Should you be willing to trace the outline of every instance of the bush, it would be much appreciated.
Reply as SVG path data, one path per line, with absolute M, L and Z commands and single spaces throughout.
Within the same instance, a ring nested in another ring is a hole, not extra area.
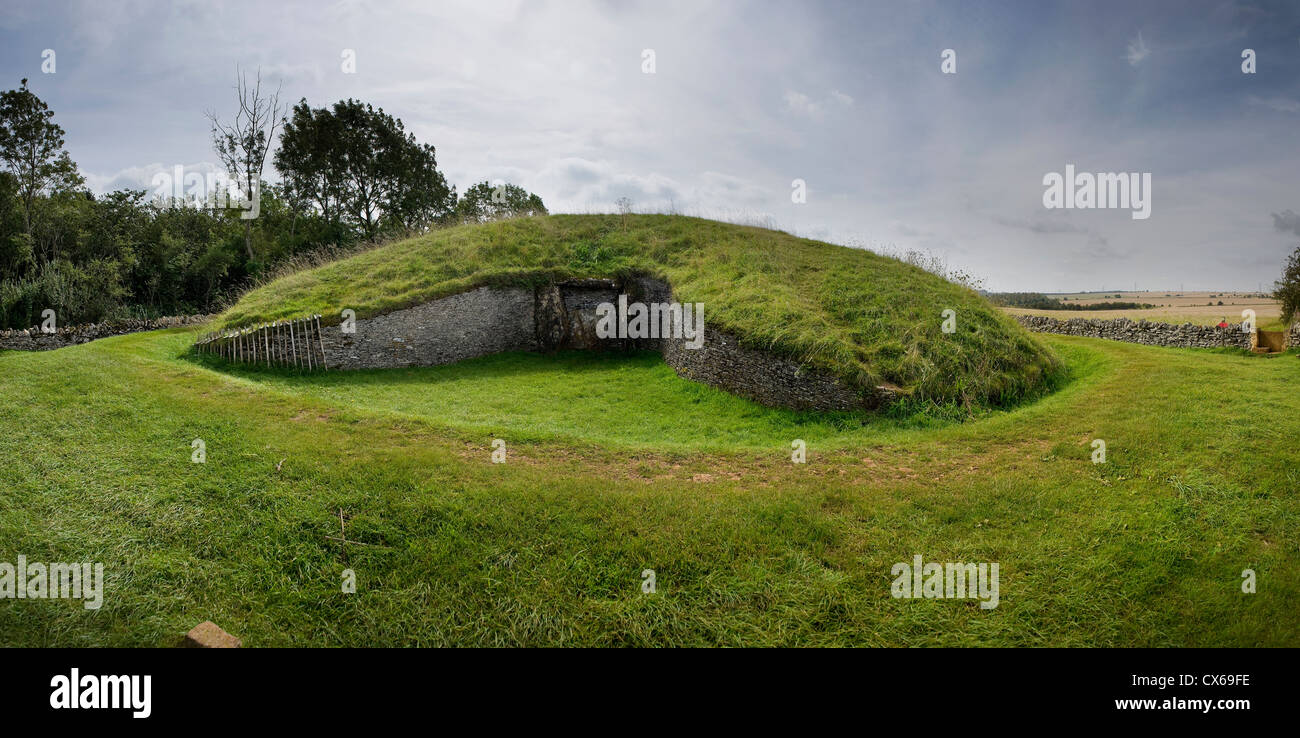
M 0 328 L 18 329 L 29 328 L 41 323 L 43 310 L 53 309 L 59 325 L 101 321 L 121 316 L 121 300 L 127 290 L 122 286 L 118 263 L 106 260 L 96 260 L 79 268 L 66 261 L 43 264 L 33 277 L 0 282 Z
M 1300 245 L 1295 250 L 1290 256 L 1284 270 L 1282 279 L 1275 283 L 1276 288 L 1273 296 L 1281 302 L 1282 316 L 1284 323 L 1288 324 L 1293 320 L 1300 316 Z

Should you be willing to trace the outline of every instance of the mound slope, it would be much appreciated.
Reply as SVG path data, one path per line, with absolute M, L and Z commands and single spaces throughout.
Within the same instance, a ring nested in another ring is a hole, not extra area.
M 313 269 L 292 274 L 251 291 L 219 318 L 221 327 L 229 328 L 317 313 L 336 324 L 343 308 L 355 309 L 358 318 L 373 317 L 484 286 L 537 287 L 572 279 L 650 276 L 670 283 L 676 300 L 706 304 L 708 325 L 737 337 L 745 347 L 768 352 L 829 373 L 854 387 L 894 384 L 915 399 L 974 407 L 1003 404 L 1042 390 L 1061 367 L 1058 359 L 1018 324 L 974 292 L 893 258 L 762 229 L 682 216 L 656 215 L 558 215 L 455 227 L 387 245 Z M 956 331 L 943 333 L 943 310 L 956 311 Z

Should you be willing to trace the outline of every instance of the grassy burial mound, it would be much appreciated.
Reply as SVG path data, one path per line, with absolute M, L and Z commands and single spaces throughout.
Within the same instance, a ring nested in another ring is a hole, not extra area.
M 977 294 L 896 259 L 769 230 L 681 216 L 657 215 L 555 215 L 449 228 L 383 246 L 312 269 L 294 273 L 253 290 L 218 319 L 223 329 L 313 314 L 324 315 L 327 323 L 339 323 L 341 309 L 352 308 L 361 320 L 484 286 L 536 287 L 570 279 L 651 276 L 671 283 L 675 301 L 704 303 L 707 327 L 736 336 L 743 346 L 791 359 L 811 369 L 826 371 L 854 388 L 893 384 L 914 401 L 977 408 L 1010 403 L 1044 390 L 1060 372 L 1061 362 L 1035 338 Z M 956 331 L 943 333 L 943 311 L 956 311 Z

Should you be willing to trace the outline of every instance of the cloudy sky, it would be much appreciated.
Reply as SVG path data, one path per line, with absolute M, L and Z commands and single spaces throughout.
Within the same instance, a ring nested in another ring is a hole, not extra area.
M 317 107 L 356 97 L 401 118 L 420 141 L 435 144 L 441 169 L 460 188 L 484 179 L 505 179 L 539 193 L 553 212 L 609 211 L 625 196 L 638 208 L 770 223 L 799 235 L 878 249 L 925 249 L 983 277 L 991 289 L 1049 291 L 1096 289 L 1255 289 L 1278 278 L 1284 258 L 1300 241 L 1300 11 L 1294 0 L 1247 2 L 704 2 L 378 2 L 74 2 L 5 0 L 0 19 L 0 84 L 12 89 L 26 76 L 66 131 L 66 146 L 95 191 L 148 187 L 153 173 L 179 165 L 202 169 L 214 162 L 204 111 L 233 114 L 235 69 L 259 70 L 292 103 L 303 97 Z M 1135 221 L 1128 210 L 1045 209 L 1043 177 L 1070 164 L 1086 172 L 1150 172 L 1151 218 Z M 1257 73 L 1242 73 L 1242 50 L 1254 49 Z M 806 203 L 791 202 L 793 180 L 807 182 Z M 943 50 L 955 51 L 956 74 L 941 72 Z M 41 71 L 46 49 L 55 51 L 55 73 Z M 343 71 L 345 49 L 355 54 L 355 74 Z M 645 50 L 653 50 L 654 72 L 645 73 Z

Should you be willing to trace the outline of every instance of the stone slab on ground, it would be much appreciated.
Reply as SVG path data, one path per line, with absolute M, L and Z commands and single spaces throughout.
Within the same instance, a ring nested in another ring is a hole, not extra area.
M 196 626 L 187 633 L 185 640 L 185 647 L 206 648 L 240 648 L 242 640 L 227 633 L 211 621 L 206 621 Z

